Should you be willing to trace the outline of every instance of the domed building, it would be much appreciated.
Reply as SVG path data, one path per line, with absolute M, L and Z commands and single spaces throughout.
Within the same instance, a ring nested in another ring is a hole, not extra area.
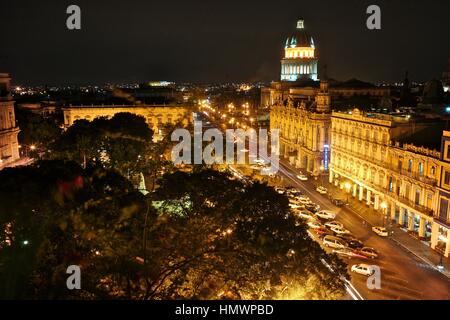
M 297 26 L 295 32 L 286 39 L 284 51 L 284 56 L 281 61 L 281 81 L 297 81 L 301 79 L 308 79 L 317 80 L 318 76 L 317 66 L 318 62 L 315 51 L 315 46 L 313 38 L 305 31 L 304 20 L 302 19 L 297 21 Z

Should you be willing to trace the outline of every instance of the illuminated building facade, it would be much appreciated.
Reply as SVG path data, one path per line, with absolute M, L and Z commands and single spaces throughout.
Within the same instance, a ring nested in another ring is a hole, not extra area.
M 295 34 L 287 38 L 284 50 L 284 56 L 281 62 L 281 81 L 296 81 L 302 78 L 307 78 L 317 80 L 318 75 L 317 70 L 318 59 L 317 59 L 315 51 L 315 46 L 313 38 L 305 31 L 304 20 L 298 20 Z
M 14 106 L 14 102 L 10 94 L 11 90 L 10 85 L 10 78 L 9 74 L 1 73 L 0 76 L 0 168 L 7 166 L 20 158 L 19 153 L 18 137 L 19 129 L 16 125 Z
M 433 234 L 431 243 L 431 247 L 447 257 L 450 257 L 450 131 L 444 131 L 443 134 L 441 148 L 441 167 L 439 179 L 439 187 L 438 185 L 439 195 L 437 211 L 435 217 L 433 227 Z
M 62 108 L 64 116 L 64 126 L 67 127 L 72 125 L 76 120 L 85 119 L 90 121 L 98 117 L 113 117 L 116 113 L 127 112 L 142 116 L 145 118 L 148 125 L 156 134 L 160 134 L 162 127 L 166 124 L 174 124 L 180 121 L 185 124 L 192 121 L 188 108 L 181 106 L 157 105 L 129 105 L 117 106 L 112 105 L 108 106 L 72 106 Z
M 280 154 L 289 159 L 290 163 L 307 172 L 314 175 L 318 175 L 323 171 L 327 171 L 329 162 L 330 120 L 330 116 L 331 98 L 328 92 L 328 82 L 324 79 L 321 83 L 321 88 L 314 101 L 307 101 L 290 99 L 288 105 L 278 104 L 274 105 L 270 111 L 270 129 L 280 129 Z
M 421 136 L 428 140 L 433 138 L 426 133 L 437 126 L 430 123 L 412 123 L 408 117 L 399 117 L 377 114 L 364 114 L 356 109 L 351 113 L 332 112 L 331 121 L 331 161 L 329 177 L 330 182 L 344 189 L 355 198 L 383 214 L 387 223 L 390 219 L 420 239 L 429 242 L 434 247 L 438 233 L 437 227 L 435 222 L 438 216 L 437 206 L 439 197 L 438 186 L 441 167 L 439 146 L 430 148 L 416 145 L 406 141 L 414 141 L 413 137 Z M 448 222 L 447 216 L 444 220 Z

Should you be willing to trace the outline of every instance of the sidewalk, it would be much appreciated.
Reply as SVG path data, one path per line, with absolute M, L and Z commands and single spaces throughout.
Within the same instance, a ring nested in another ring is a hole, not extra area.
M 450 279 L 450 259 L 442 256 L 436 252 L 427 244 L 413 237 L 405 230 L 400 228 L 389 220 L 386 227 L 391 233 L 389 239 L 430 266 L 437 271 L 439 271 Z M 369 226 L 384 226 L 384 218 L 382 214 L 371 207 L 366 205 L 364 201 L 361 202 L 337 187 L 329 183 L 328 177 L 324 176 L 323 178 L 323 184 L 328 190 L 333 197 L 346 201 L 348 196 L 349 203 L 347 208 L 363 219 Z M 295 172 L 300 170 L 296 169 L 284 159 L 281 161 L 284 166 Z M 320 178 L 312 183 L 316 185 L 321 184 L 322 180 Z M 440 270 L 436 267 L 442 262 L 444 269 Z

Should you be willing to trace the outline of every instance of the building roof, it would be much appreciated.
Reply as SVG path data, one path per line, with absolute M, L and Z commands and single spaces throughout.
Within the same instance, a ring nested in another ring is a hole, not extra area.
M 288 47 L 315 47 L 313 38 L 309 35 L 305 29 L 304 24 L 304 22 L 301 18 L 297 23 L 297 27 L 294 33 L 291 34 L 287 39 L 285 45 L 286 49 Z
M 411 133 L 404 136 L 400 137 L 397 141 L 403 144 L 405 143 L 414 145 L 420 147 L 425 147 L 432 150 L 440 150 L 441 144 L 441 140 L 443 132 L 446 128 L 446 121 L 441 121 L 439 122 L 431 122 L 425 126 L 411 132 Z

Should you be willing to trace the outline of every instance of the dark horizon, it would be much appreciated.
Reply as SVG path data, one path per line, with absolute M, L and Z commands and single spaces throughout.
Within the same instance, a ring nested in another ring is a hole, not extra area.
M 294 29 L 298 18 L 305 18 L 305 27 L 314 38 L 319 56 L 319 66 L 327 65 L 329 77 L 341 80 L 356 78 L 369 82 L 401 81 L 408 70 L 411 81 L 421 82 L 440 77 L 447 67 L 450 54 L 450 44 L 447 40 L 450 29 L 447 23 L 450 2 L 443 0 L 428 2 L 421 0 L 407 1 L 385 1 L 347 0 L 339 2 L 324 0 L 313 2 L 300 1 L 294 2 L 229 1 L 225 3 L 201 1 L 174 1 L 170 2 L 105 0 L 53 1 L 38 2 L 27 0 L 0 3 L 1 38 L 6 39 L 0 50 L 0 72 L 10 72 L 16 85 L 52 85 L 77 83 L 92 84 L 141 82 L 155 80 L 198 83 L 251 82 L 279 80 L 280 62 L 285 39 Z M 82 12 L 82 28 L 79 32 L 66 30 L 66 7 L 71 4 L 80 5 Z M 378 4 L 381 8 L 382 30 L 373 31 L 366 29 L 366 7 L 371 4 Z

